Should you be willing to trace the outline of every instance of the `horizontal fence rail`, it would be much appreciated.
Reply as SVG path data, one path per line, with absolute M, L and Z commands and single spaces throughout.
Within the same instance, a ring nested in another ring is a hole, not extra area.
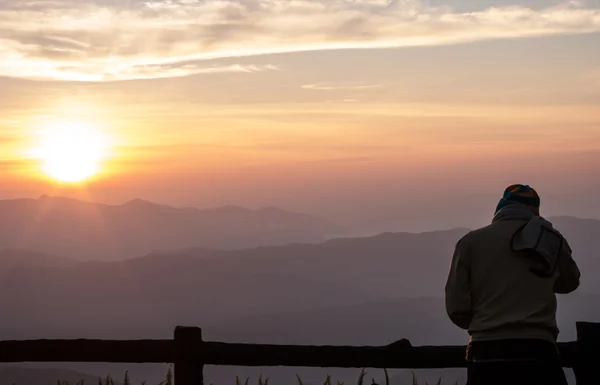
M 147 363 L 175 363 L 175 380 L 177 385 L 201 385 L 203 381 L 203 365 L 266 367 L 271 366 L 304 367 L 414 369 L 466 368 L 465 346 L 412 346 L 408 340 L 401 340 L 388 346 L 305 346 L 225 343 L 203 341 L 201 329 L 192 327 L 177 327 L 173 340 L 136 340 L 132 341 L 112 340 L 50 340 L 0 341 L 0 363 L 43 362 L 68 362 Z M 577 323 L 578 341 L 558 344 L 563 367 L 574 369 L 578 385 L 600 384 L 599 376 L 595 373 L 600 362 L 600 324 L 590 323 Z
M 465 354 L 466 346 L 442 346 L 394 347 L 393 345 L 380 347 L 364 346 L 306 346 L 222 343 L 216 342 L 203 342 L 194 347 L 190 359 L 206 365 L 233 366 L 262 366 L 362 368 L 413 369 L 460 368 L 466 367 Z M 0 363 L 36 362 L 61 362 L 84 363 L 100 362 L 107 363 L 176 363 L 175 344 L 173 340 L 139 340 L 135 341 L 103 340 L 36 340 L 32 341 L 0 341 Z M 577 342 L 559 344 L 564 367 L 571 368 L 577 353 Z
M 83 362 L 114 363 L 174 363 L 174 340 L 144 340 L 134 341 L 88 340 L 83 339 L 79 340 L 43 340 L 21 341 L 0 341 L 0 362 L 5 363 L 34 362 L 68 362 L 79 363 Z

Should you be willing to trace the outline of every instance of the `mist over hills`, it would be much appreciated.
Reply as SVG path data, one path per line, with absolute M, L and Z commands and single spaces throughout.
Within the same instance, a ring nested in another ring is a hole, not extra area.
M 108 260 L 123 259 L 158 251 L 196 247 L 227 249 L 239 249 L 267 245 L 287 244 L 293 242 L 319 242 L 346 232 L 343 227 L 323 218 L 271 208 L 251 210 L 233 206 L 202 210 L 194 208 L 175 208 L 140 200 L 133 200 L 125 204 L 116 206 L 86 202 L 66 198 L 43 196 L 37 199 L 0 200 L 0 244 L 2 248 L 23 249 L 53 254 L 83 260 Z
M 215 245 L 195 244 L 191 247 L 173 247 L 174 251 L 155 251 L 127 259 L 86 261 L 99 254 L 86 255 L 77 260 L 56 253 L 46 254 L 32 251 L 11 249 L 0 252 L 0 308 L 11 317 L 0 318 L 0 339 L 25 338 L 170 338 L 174 326 L 183 324 L 201 326 L 208 340 L 269 343 L 382 345 L 407 337 L 415 344 L 460 344 L 466 342 L 466 334 L 454 327 L 446 317 L 443 302 L 443 289 L 453 249 L 458 239 L 470 230 L 462 228 L 421 233 L 384 233 L 370 237 L 333 239 L 315 243 L 299 240 L 293 243 L 232 250 L 214 249 Z M 600 321 L 600 312 L 595 305 L 600 301 L 600 283 L 593 279 L 600 271 L 596 254 L 600 246 L 600 221 L 567 217 L 550 218 L 569 240 L 583 275 L 579 293 L 559 298 L 559 322 L 562 340 L 574 339 L 574 323 L 579 320 Z M 216 383 L 235 381 L 233 373 L 243 376 L 267 373 L 275 380 L 292 381 L 295 371 L 284 368 L 207 368 L 207 377 Z M 129 207 L 141 207 L 126 214 L 157 212 L 149 217 L 159 222 L 173 213 L 179 219 L 179 210 L 136 201 Z M 98 212 L 98 205 L 77 203 L 76 215 L 67 220 L 58 215 L 54 205 L 50 217 L 73 224 Z M 151 380 L 164 373 L 164 367 L 150 366 L 133 368 L 132 375 Z M 76 366 L 79 371 L 102 374 L 115 369 L 106 365 Z M 99 210 L 114 221 L 122 214 L 122 205 Z M 308 381 L 322 380 L 323 370 L 302 370 Z M 52 234 L 51 222 L 39 221 L 38 234 Z M 352 381 L 357 371 L 328 371 Z M 46 240 L 58 248 L 68 248 L 70 243 L 54 242 L 50 237 Z M 446 371 L 444 375 L 460 380 L 462 372 Z M 131 367 L 120 366 L 114 373 L 117 378 Z M 231 218 L 239 218 L 240 211 L 231 208 Z M 122 249 L 140 247 L 136 240 Z M 290 216 L 272 208 L 287 221 Z M 407 374 L 396 373 L 397 381 Z M 299 216 L 309 222 L 316 219 Z
M 76 261 L 66 258 L 27 250 L 9 249 L 0 249 L 0 270 L 4 269 L 13 268 L 40 267 L 58 267 L 62 266 L 65 267 L 77 263 Z
M 0 252 L 0 307 L 14 316 L 0 320 L 0 330 L 8 331 L 17 328 L 23 332 L 43 332 L 47 325 L 64 325 L 65 330 L 93 330 L 97 327 L 106 330 L 106 325 L 172 325 L 184 323 L 198 325 L 219 324 L 240 317 L 277 313 L 298 312 L 312 309 L 360 305 L 371 302 L 443 297 L 443 289 L 454 244 L 468 229 L 449 230 L 414 234 L 406 233 L 387 233 L 372 237 L 333 239 L 322 243 L 269 246 L 240 250 L 187 249 L 180 251 L 155 253 L 122 261 L 98 261 L 82 262 L 35 252 L 8 250 Z M 599 270 L 596 252 L 600 245 L 600 221 L 556 218 L 555 222 L 568 238 L 583 275 L 580 293 L 600 294 L 600 283 L 592 278 Z M 63 315 L 72 309 L 80 309 L 76 320 Z
M 88 330 L 114 325 L 174 325 L 178 323 L 205 325 L 254 314 L 293 311 L 329 306 L 351 305 L 382 299 L 439 296 L 442 292 L 452 247 L 464 230 L 418 234 L 388 234 L 362 239 L 338 239 L 319 244 L 295 244 L 234 251 L 201 251 L 199 258 L 190 253 L 161 253 L 119 262 L 87 262 L 56 266 L 23 266 L 3 270 L 0 279 L 0 307 L 13 314 L 11 318 L 0 320 L 0 327 L 17 328 L 40 332 L 48 325 L 64 325 L 66 330 L 73 331 L 83 324 Z M 63 316 L 72 309 L 79 309 L 77 319 Z

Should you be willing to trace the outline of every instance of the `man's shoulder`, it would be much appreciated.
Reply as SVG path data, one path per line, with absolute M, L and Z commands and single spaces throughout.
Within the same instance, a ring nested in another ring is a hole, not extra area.
M 497 224 L 491 224 L 486 226 L 476 229 L 470 231 L 466 234 L 457 242 L 456 247 L 469 245 L 470 244 L 488 241 L 491 238 L 493 238 L 503 231 Z
M 494 226 L 491 224 L 477 229 L 471 230 L 460 239 L 459 242 L 467 242 L 480 237 L 485 236 L 490 233 L 495 231 L 494 230 Z

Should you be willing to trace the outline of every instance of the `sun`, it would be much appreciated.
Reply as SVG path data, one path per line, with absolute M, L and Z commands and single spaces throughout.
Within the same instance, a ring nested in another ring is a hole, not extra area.
M 60 122 L 45 127 L 40 133 L 40 144 L 36 151 L 38 157 L 42 162 L 43 172 L 57 181 L 68 183 L 80 183 L 88 180 L 100 173 L 103 160 L 106 158 L 108 149 L 108 135 L 104 132 L 87 123 L 77 122 Z

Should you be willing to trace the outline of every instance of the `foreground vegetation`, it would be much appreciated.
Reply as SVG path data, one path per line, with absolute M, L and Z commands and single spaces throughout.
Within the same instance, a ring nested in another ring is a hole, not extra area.
M 161 382 L 157 385 L 174 385 L 172 367 L 170 367 L 168 372 L 164 381 Z M 360 374 L 357 381 L 357 385 L 366 385 L 365 380 L 368 373 L 363 369 Z M 109 375 L 105 379 L 99 378 L 98 385 L 115 385 L 113 380 Z M 322 385 L 346 385 L 343 382 L 338 381 L 334 384 L 332 378 L 329 374 Z M 236 377 L 236 385 L 251 385 L 250 378 L 246 378 L 243 382 L 239 377 Z M 262 376 L 257 379 L 257 385 L 269 385 L 270 378 L 264 378 Z M 412 385 L 430 385 L 427 381 L 420 383 L 414 372 L 413 374 Z M 122 385 L 132 385 L 128 372 L 126 371 Z M 385 385 L 390 385 L 390 380 L 388 371 L 384 369 L 385 377 Z M 297 379 L 298 385 L 304 385 L 302 378 L 297 374 Z M 71 385 L 69 382 L 63 381 L 58 381 L 56 385 Z M 435 385 L 442 385 L 442 380 L 440 377 Z M 83 380 L 75 385 L 85 385 Z M 371 385 L 377 385 L 374 379 L 372 379 Z M 140 385 L 147 385 L 146 381 L 142 381 Z

